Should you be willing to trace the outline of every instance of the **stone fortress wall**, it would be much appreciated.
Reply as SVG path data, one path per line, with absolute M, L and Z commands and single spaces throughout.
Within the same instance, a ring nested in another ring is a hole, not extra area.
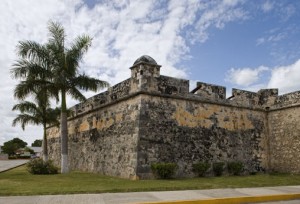
M 213 162 L 222 161 L 243 161 L 247 172 L 266 171 L 274 171 L 300 173 L 300 129 L 297 125 L 300 121 L 300 92 L 278 96 L 278 89 L 267 89 L 261 90 L 256 93 L 237 89 L 233 89 L 231 97 L 226 98 L 226 91 L 225 87 L 199 82 L 194 90 L 189 93 L 189 81 L 160 75 L 160 66 L 150 56 L 142 56 L 132 65 L 130 78 L 89 99 L 85 102 L 72 107 L 73 116 L 69 118 L 68 128 L 69 132 L 69 160 L 71 169 L 82 170 L 133 179 L 144 179 L 153 177 L 150 167 L 152 163 L 161 162 L 174 162 L 179 165 L 176 177 L 186 177 L 193 176 L 192 169 L 192 164 L 201 161 Z M 60 162 L 60 141 L 58 128 L 52 127 L 47 130 L 48 134 L 49 158 L 54 160 L 58 166 Z

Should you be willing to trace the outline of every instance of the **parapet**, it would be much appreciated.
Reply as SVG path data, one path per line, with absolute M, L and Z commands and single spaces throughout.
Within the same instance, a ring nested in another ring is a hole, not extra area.
M 143 92 L 147 92 L 155 94 L 171 95 L 175 95 L 186 96 L 189 92 L 189 80 L 180 79 L 166 76 L 160 75 L 160 68 L 161 66 L 157 64 L 155 60 L 149 56 L 144 55 L 135 61 L 132 67 L 130 67 L 131 71 L 131 78 L 128 79 L 111 87 L 106 91 L 102 93 L 96 95 L 88 99 L 84 102 L 78 104 L 71 108 L 74 117 L 76 116 L 104 106 L 134 95 L 134 94 Z
M 157 80 L 157 88 L 158 92 L 162 94 L 173 95 L 177 95 L 186 96 L 189 92 L 189 80 L 179 79 L 171 77 L 165 76 L 160 76 Z
M 274 105 L 275 101 L 278 96 L 278 89 L 262 89 L 257 92 L 253 92 L 237 89 L 232 89 L 232 97 L 228 98 L 231 102 L 233 104 L 247 106 L 251 108 L 264 108 L 262 109 L 268 108 Z
M 300 91 L 296 91 L 296 92 L 289 93 L 282 95 L 278 96 L 275 100 L 272 109 L 276 109 L 281 108 L 291 107 L 295 106 L 300 105 Z
M 258 104 L 264 108 L 268 109 L 275 104 L 275 101 L 278 97 L 278 89 L 262 89 L 258 91 L 259 100 Z
M 254 108 L 254 107 L 258 106 L 259 97 L 257 93 L 243 90 L 233 88 L 232 91 L 232 96 L 228 98 L 231 102 L 233 104 L 237 105 L 241 105 Z
M 71 108 L 74 116 L 79 115 L 121 100 L 128 98 L 140 93 L 146 93 L 164 96 L 180 97 L 181 99 L 196 100 L 204 102 L 248 108 L 251 108 L 265 110 L 275 110 L 279 108 L 284 108 L 296 105 L 300 105 L 300 91 L 278 96 L 278 89 L 262 89 L 257 92 L 253 92 L 237 89 L 232 89 L 232 96 L 226 99 L 226 88 L 222 86 L 201 82 L 197 82 L 197 87 L 189 93 L 189 80 L 181 79 L 160 75 L 160 67 L 155 60 L 149 56 L 144 55 L 135 61 L 131 68 L 131 77 L 124 81 L 109 88 L 104 92 L 96 95 L 88 99 L 84 102 L 78 104 Z
M 201 96 L 201 97 L 206 99 L 217 100 L 221 99 L 222 100 L 226 99 L 226 88 L 222 86 L 210 84 L 202 82 L 197 82 L 197 85 L 195 89 L 190 92 L 198 95 Z
M 87 112 L 100 107 L 117 101 L 129 95 L 129 94 L 131 87 L 131 80 L 130 78 L 122 82 L 111 87 L 106 91 L 96 95 L 88 99 L 84 102 L 78 104 L 72 107 L 71 110 L 73 114 L 73 116 L 76 116 L 85 112 Z

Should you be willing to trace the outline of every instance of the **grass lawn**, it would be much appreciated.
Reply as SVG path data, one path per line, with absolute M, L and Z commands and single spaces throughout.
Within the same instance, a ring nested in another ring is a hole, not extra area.
M 9 195 L 31 195 L 54 194 L 94 193 L 111 192 L 147 191 L 200 189 L 225 188 L 250 187 L 275 186 L 286 185 L 300 185 L 300 175 L 277 174 L 273 175 L 264 174 L 247 176 L 233 176 L 215 177 L 167 180 L 141 180 L 135 181 L 100 175 L 91 173 L 79 172 L 72 172 L 69 174 L 45 175 L 32 175 L 27 172 L 25 165 L 17 168 L 0 174 L 0 196 Z

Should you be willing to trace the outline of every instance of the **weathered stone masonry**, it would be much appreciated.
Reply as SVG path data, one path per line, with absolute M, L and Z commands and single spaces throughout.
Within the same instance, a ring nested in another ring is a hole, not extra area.
M 256 93 L 241 90 L 233 89 L 232 96 L 226 99 L 226 91 L 225 87 L 198 82 L 197 87 L 189 93 L 189 81 L 160 75 L 160 67 L 150 56 L 143 56 L 137 60 L 131 68 L 131 78 L 124 81 L 72 108 L 74 114 L 69 119 L 68 127 L 69 133 L 69 159 L 71 169 L 81 170 L 134 179 L 153 178 L 150 168 L 152 162 L 175 162 L 179 166 L 177 177 L 193 176 L 192 169 L 192 164 L 199 161 L 215 162 L 220 161 L 243 161 L 248 172 L 261 171 L 275 171 L 300 173 L 300 127 L 296 124 L 300 123 L 300 92 L 278 96 L 278 89 L 261 90 Z M 52 126 L 48 130 L 49 150 L 50 157 L 58 166 L 60 162 L 60 141 L 58 128 Z

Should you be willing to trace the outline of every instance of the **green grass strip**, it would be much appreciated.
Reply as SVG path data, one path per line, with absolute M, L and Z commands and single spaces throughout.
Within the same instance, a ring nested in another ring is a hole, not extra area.
M 300 175 L 280 174 L 268 175 L 270 174 L 264 174 L 245 176 L 232 176 L 216 177 L 196 178 L 182 179 L 160 180 L 139 180 L 135 181 L 85 172 L 72 172 L 68 174 L 46 175 L 32 175 L 27 172 L 25 165 L 0 174 L 0 196 L 15 195 L 44 195 L 63 194 L 92 193 L 115 192 L 126 192 L 149 191 L 164 191 L 181 190 L 204 189 L 229 188 L 258 187 L 277 186 L 300 185 Z

